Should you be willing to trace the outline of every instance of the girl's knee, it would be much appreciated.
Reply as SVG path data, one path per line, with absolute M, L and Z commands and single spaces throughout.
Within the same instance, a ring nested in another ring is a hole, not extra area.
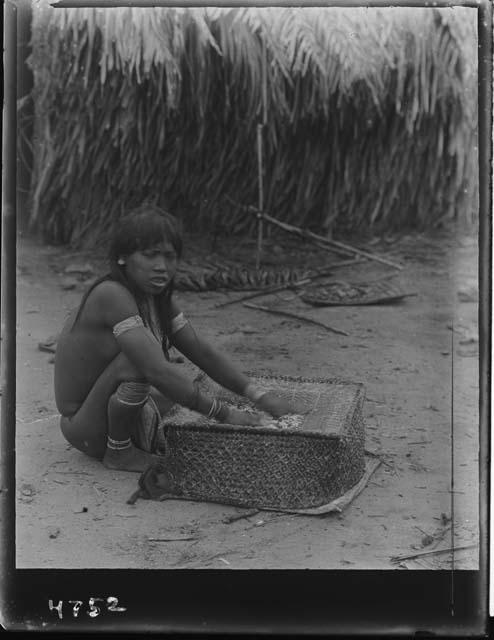
M 135 382 L 146 382 L 143 375 L 127 357 L 124 353 L 120 353 L 115 359 L 112 364 L 115 370 L 116 379 L 120 383 L 130 381 Z

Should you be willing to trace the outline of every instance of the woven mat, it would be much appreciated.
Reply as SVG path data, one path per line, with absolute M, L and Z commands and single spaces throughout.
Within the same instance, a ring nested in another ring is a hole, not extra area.
M 256 507 L 260 510 L 281 512 L 308 515 L 322 515 L 334 512 L 342 512 L 361 493 L 368 483 L 372 475 L 381 464 L 380 459 L 366 457 L 366 468 L 364 473 L 359 482 L 341 496 L 327 504 L 312 508 L 300 509 L 280 509 Z M 173 500 L 184 500 L 196 502 L 210 502 L 205 500 L 192 499 L 168 493 L 161 486 L 163 469 L 160 462 L 152 465 L 145 470 L 139 479 L 139 489 L 131 495 L 127 503 L 134 504 L 137 499 L 150 499 L 158 501 Z
M 313 508 L 297 510 L 283 510 L 292 513 L 296 513 L 310 515 L 321 515 L 333 512 L 342 512 L 363 490 L 369 481 L 371 476 L 380 465 L 381 461 L 375 458 L 371 459 L 366 457 L 366 468 L 364 474 L 359 482 L 352 488 L 338 498 L 325 505 Z
M 315 285 L 307 289 L 305 293 L 300 296 L 304 302 L 313 306 L 348 306 L 382 304 L 397 302 L 407 297 L 417 296 L 416 292 L 406 292 L 397 284 L 386 280 L 382 281 L 367 283 L 347 283 L 343 282 L 331 283 L 324 285 Z

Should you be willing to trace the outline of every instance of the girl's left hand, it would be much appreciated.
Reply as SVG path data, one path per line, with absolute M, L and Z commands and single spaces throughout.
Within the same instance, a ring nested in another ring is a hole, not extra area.
M 287 414 L 299 414 L 307 412 L 304 409 L 296 407 L 289 401 L 277 395 L 275 391 L 268 391 L 263 394 L 255 404 L 256 408 L 272 415 L 273 417 L 278 418 Z
M 255 413 L 251 413 L 247 411 L 236 409 L 232 407 L 228 407 L 226 415 L 221 422 L 228 424 L 250 426 L 260 426 L 262 423 L 262 419 L 261 415 Z

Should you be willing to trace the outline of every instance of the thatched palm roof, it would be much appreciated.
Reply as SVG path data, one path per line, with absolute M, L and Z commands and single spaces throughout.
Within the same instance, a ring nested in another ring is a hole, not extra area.
M 424 126 L 434 129 L 434 151 L 430 158 L 456 157 L 443 186 L 451 205 L 461 184 L 475 182 L 475 168 L 467 153 L 476 131 L 476 11 L 471 9 L 357 8 L 86 8 L 54 9 L 39 1 L 34 8 L 32 65 L 35 75 L 35 95 L 40 115 L 54 109 L 67 122 L 67 131 L 59 141 L 46 120 L 39 150 L 45 160 L 38 168 L 33 213 L 34 221 L 48 205 L 50 188 L 67 198 L 73 182 L 68 172 L 61 181 L 46 168 L 46 157 L 65 156 L 64 166 L 80 177 L 84 155 L 103 159 L 100 168 L 122 171 L 124 183 L 134 173 L 138 180 L 153 183 L 149 154 L 169 173 L 182 174 L 167 184 L 168 197 L 175 190 L 193 192 L 192 205 L 201 191 L 209 200 L 220 197 L 226 181 L 191 176 L 191 188 L 182 181 L 184 173 L 198 171 L 196 160 L 186 155 L 213 152 L 217 169 L 228 174 L 235 155 L 242 175 L 249 162 L 233 140 L 231 145 L 218 128 L 230 127 L 230 136 L 246 141 L 263 112 L 263 61 L 267 59 L 266 82 L 268 181 L 272 186 L 284 178 L 300 182 L 300 171 L 290 153 L 305 154 L 310 165 L 310 150 L 300 150 L 298 136 L 304 127 L 318 127 L 340 159 L 335 163 L 325 159 L 323 172 L 329 173 L 330 186 L 317 166 L 309 166 L 304 198 L 297 190 L 297 204 L 314 198 L 320 211 L 327 209 L 331 200 L 339 203 L 336 211 L 315 217 L 315 223 L 329 228 L 345 208 L 350 214 L 359 201 L 352 202 L 351 183 L 360 188 L 356 162 L 360 160 L 362 173 L 372 173 L 373 151 L 362 146 L 362 137 L 383 136 L 387 128 L 393 143 L 403 146 L 405 139 L 424 135 Z M 398 172 L 395 190 L 374 185 L 373 207 L 363 217 L 372 224 L 382 216 L 383 202 L 403 189 L 409 159 Z M 164 157 L 181 136 L 183 145 L 189 133 L 197 142 L 174 164 Z M 86 91 L 87 118 L 71 121 L 70 109 L 82 109 L 75 92 Z M 119 147 L 121 168 L 104 159 L 104 146 Z M 273 208 L 283 208 L 290 197 L 278 198 L 274 191 L 267 199 Z M 105 200 L 110 185 L 99 184 L 100 196 Z M 248 199 L 249 188 L 239 182 L 238 189 Z M 61 237 L 70 236 L 65 223 L 59 226 Z M 213 128 L 218 139 L 217 150 L 210 135 Z M 393 148 L 391 156 L 403 153 L 405 149 Z M 146 126 L 152 121 L 156 140 Z M 334 198 L 340 183 L 343 195 Z M 354 145 L 354 158 L 346 145 Z M 285 184 L 287 194 L 295 188 Z M 430 189 L 437 190 L 437 180 Z

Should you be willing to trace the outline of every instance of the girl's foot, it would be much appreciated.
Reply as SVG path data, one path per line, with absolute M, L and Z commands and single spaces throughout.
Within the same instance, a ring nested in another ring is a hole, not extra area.
M 127 448 L 118 450 L 107 448 L 102 461 L 104 466 L 109 469 L 133 472 L 142 472 L 150 465 L 157 461 L 157 457 L 139 449 L 131 443 Z

